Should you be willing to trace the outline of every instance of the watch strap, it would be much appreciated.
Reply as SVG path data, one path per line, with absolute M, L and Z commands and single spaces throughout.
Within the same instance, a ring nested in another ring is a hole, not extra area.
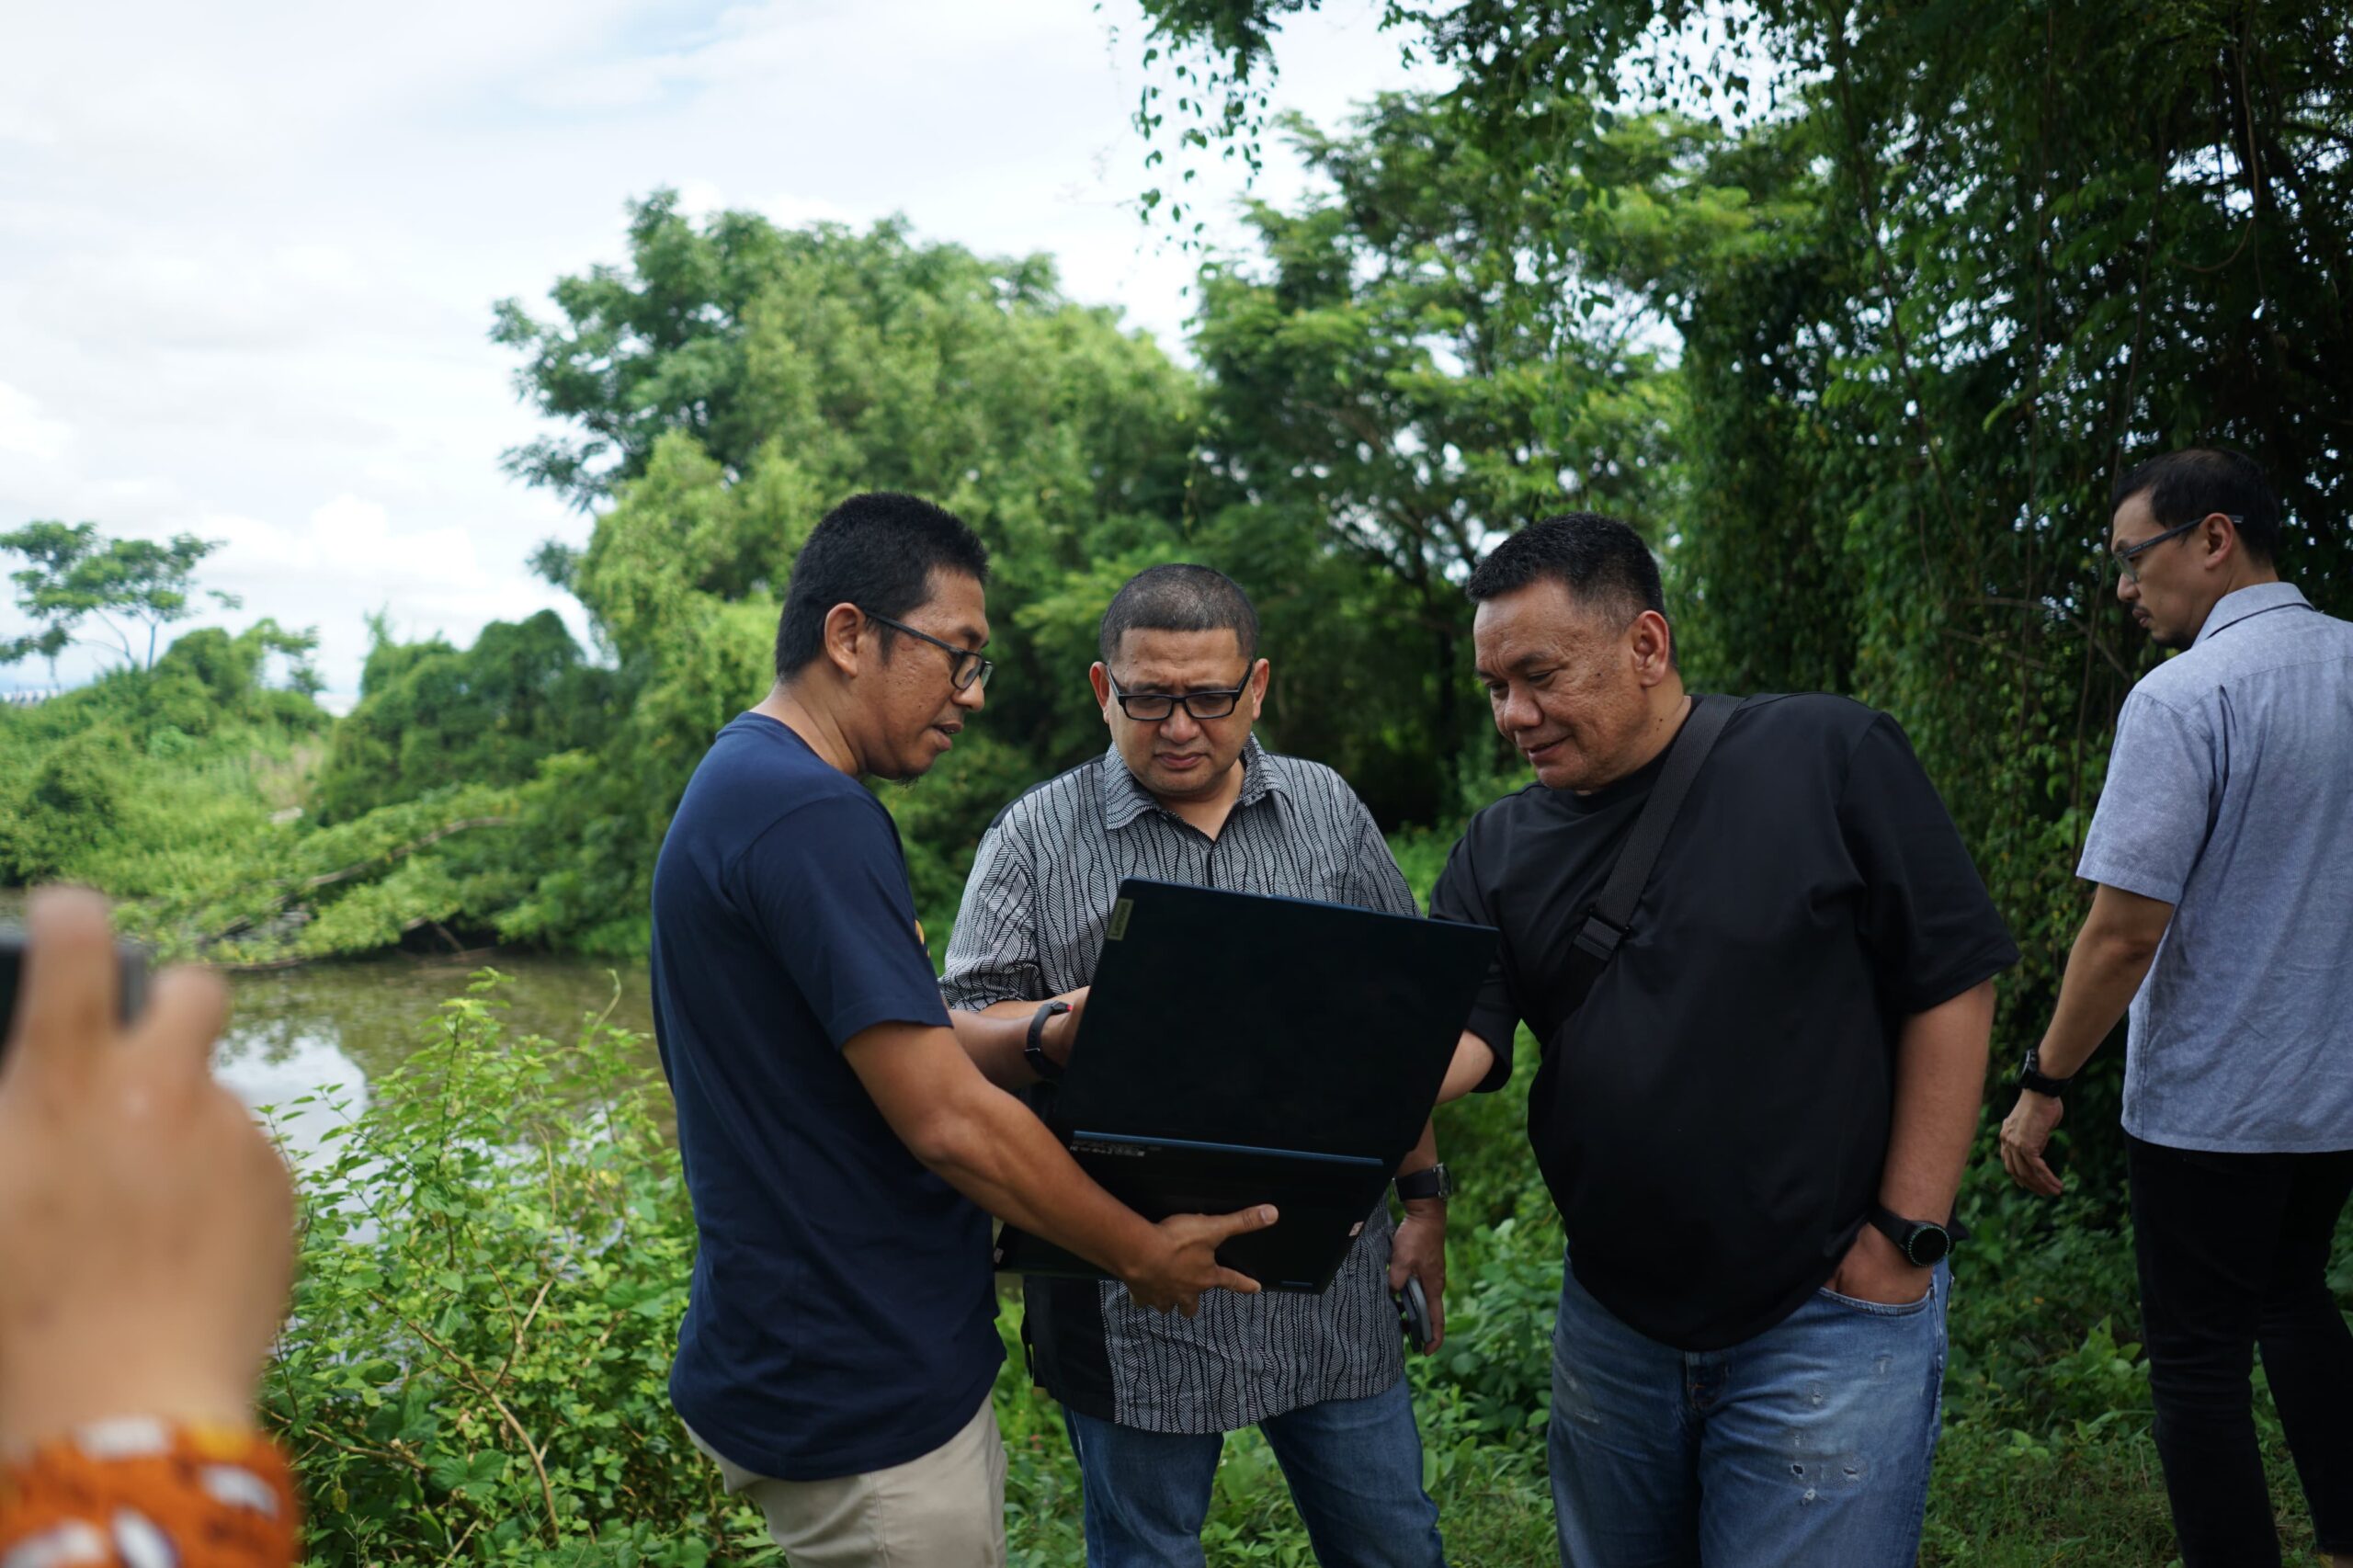
M 1448 1198 L 1453 1189 L 1450 1175 L 1442 1162 L 1415 1172 L 1399 1174 L 1394 1179 L 1394 1187 L 1400 1199 L 1414 1200 Z
M 1047 1023 L 1051 1018 L 1073 1011 L 1070 1003 L 1056 999 L 1042 1003 L 1033 1014 L 1028 1028 L 1023 1051 L 1025 1061 L 1041 1081 L 1051 1082 L 1063 1076 L 1063 1067 L 1045 1052 L 1042 1045 L 1043 1034 Z
M 2018 1075 L 2018 1087 L 2055 1098 L 2062 1097 L 2073 1081 L 2072 1077 L 2054 1077 L 2040 1071 L 2038 1047 L 2029 1047 L 2024 1058 Z
M 1913 1254 L 1913 1240 L 1923 1230 L 1936 1230 L 1946 1237 L 1946 1247 L 1934 1263 L 1950 1256 L 1952 1247 L 1966 1237 L 1967 1233 L 1956 1221 L 1942 1222 L 1916 1221 L 1899 1216 L 1881 1204 L 1874 1202 L 1869 1211 L 1869 1221 L 1896 1245 L 1907 1261 L 1917 1267 L 1924 1267 Z

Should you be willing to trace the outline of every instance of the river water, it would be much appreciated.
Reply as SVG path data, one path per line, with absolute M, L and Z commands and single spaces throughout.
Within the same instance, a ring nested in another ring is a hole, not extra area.
M 510 1037 L 536 1032 L 560 1043 L 576 1034 L 585 1018 L 609 1013 L 608 1022 L 645 1035 L 644 1063 L 649 1075 L 660 1071 L 653 1046 L 649 980 L 644 967 L 524 951 L 492 951 L 450 958 L 396 954 L 230 976 L 233 1011 L 215 1064 L 221 1078 L 251 1105 L 273 1107 L 272 1117 L 298 1165 L 316 1148 L 319 1135 L 336 1119 L 324 1107 L 328 1100 L 341 1100 L 354 1115 L 368 1103 L 369 1085 L 430 1039 L 438 1005 L 466 993 L 473 972 L 489 966 L 507 978 L 495 994 L 506 1006 L 501 1023 Z M 298 1097 L 315 1094 L 318 1106 L 287 1108 Z
M 218 1075 L 252 1107 L 276 1107 L 272 1116 L 298 1165 L 317 1148 L 319 1136 L 334 1121 L 324 1103 L 340 1100 L 355 1114 L 369 1103 L 370 1083 L 430 1038 L 439 1004 L 465 993 L 474 971 L 490 966 L 508 978 L 496 994 L 508 1006 L 502 1022 L 510 1034 L 539 1033 L 559 1042 L 574 1036 L 584 1018 L 609 1012 L 608 1022 L 645 1035 L 644 1062 L 649 1075 L 659 1072 L 653 1046 L 648 974 L 642 964 L 620 964 L 527 951 L 493 950 L 449 957 L 398 954 L 230 975 L 233 1013 L 215 1061 Z M 0 923 L 19 923 L 24 894 L 0 889 Z M 290 1101 L 315 1094 L 321 1104 L 290 1108 Z

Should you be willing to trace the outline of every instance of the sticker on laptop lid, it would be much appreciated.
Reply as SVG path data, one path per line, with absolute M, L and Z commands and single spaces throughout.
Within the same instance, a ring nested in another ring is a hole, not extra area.
M 1132 899 L 1122 898 L 1116 901 L 1108 927 L 1107 939 L 1116 941 L 1123 939 L 1132 910 Z

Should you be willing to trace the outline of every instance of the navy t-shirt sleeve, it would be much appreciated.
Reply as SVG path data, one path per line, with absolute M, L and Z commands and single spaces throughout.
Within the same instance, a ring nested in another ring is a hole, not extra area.
M 859 795 L 844 794 L 809 801 L 784 815 L 745 847 L 733 868 L 734 894 L 753 915 L 769 951 L 799 989 L 836 1050 L 876 1023 L 948 1024 L 949 1020 L 919 929 L 894 825 L 881 804 Z
M 1863 733 L 1850 756 L 1839 804 L 1839 822 L 1850 854 L 1865 882 L 1863 932 L 1884 995 L 1907 1017 L 1937 1006 L 2016 963 L 2019 956 L 1952 820 L 1895 721 L 1880 714 Z
M 1485 1041 L 1494 1052 L 1494 1065 L 1473 1092 L 1491 1092 L 1503 1086 L 1512 1075 L 1514 1039 L 1522 1013 L 1514 1000 L 1500 951 L 1479 992 L 1464 1028 Z M 1456 843 L 1432 892 L 1429 913 L 1433 918 L 1468 924 L 1496 925 L 1479 889 L 1469 833 Z

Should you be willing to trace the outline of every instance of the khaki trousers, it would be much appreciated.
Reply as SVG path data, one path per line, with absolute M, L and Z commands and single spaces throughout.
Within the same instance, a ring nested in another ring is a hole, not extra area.
M 835 1479 L 802 1483 L 762 1476 L 737 1467 L 688 1428 L 689 1440 L 720 1466 L 727 1493 L 743 1495 L 761 1508 L 772 1540 L 786 1551 L 791 1568 L 1003 1568 L 1007 1559 L 1003 1514 L 1006 1463 L 992 1405 L 985 1398 L 970 1422 L 938 1449 L 898 1466 Z

